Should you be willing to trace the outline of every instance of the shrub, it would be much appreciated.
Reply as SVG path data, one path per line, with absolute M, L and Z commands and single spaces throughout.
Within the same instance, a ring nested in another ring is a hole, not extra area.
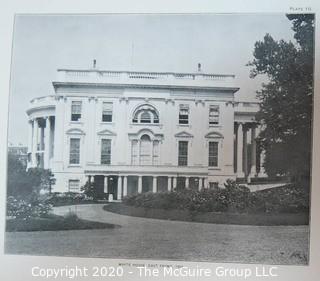
M 83 193 L 79 193 L 71 192 L 62 193 L 54 192 L 56 193 L 48 194 L 46 197 L 46 202 L 53 205 L 53 206 L 66 205 L 77 204 L 85 202 L 90 202 L 94 199 L 87 196 L 87 195 Z
M 225 185 L 225 188 L 207 189 L 203 189 L 199 191 L 189 189 L 170 192 L 154 193 L 148 192 L 127 197 L 123 200 L 126 205 L 147 208 L 188 210 L 192 212 L 226 212 L 241 213 L 245 212 L 258 213 L 281 213 L 304 212 L 309 210 L 309 198 L 304 189 L 295 187 L 292 185 L 285 186 L 262 191 L 252 192 L 247 187 L 236 184 L 234 181 L 228 180 Z
M 48 203 L 44 201 L 39 201 L 29 202 L 9 196 L 7 200 L 7 216 L 11 218 L 15 218 L 26 219 L 33 217 L 46 217 L 52 208 L 51 204 Z

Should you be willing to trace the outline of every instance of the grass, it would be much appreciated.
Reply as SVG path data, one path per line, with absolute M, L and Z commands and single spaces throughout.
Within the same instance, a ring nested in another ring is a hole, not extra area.
M 104 223 L 84 220 L 78 218 L 76 214 L 71 213 L 65 216 L 49 215 L 47 217 L 41 218 L 37 217 L 25 219 L 10 219 L 6 221 L 6 232 L 19 232 L 44 231 L 74 230 L 95 229 L 112 229 L 120 226 L 114 224 Z
M 119 214 L 137 217 L 141 217 L 159 219 L 178 221 L 186 221 L 206 223 L 223 224 L 250 225 L 265 226 L 290 225 L 309 225 L 309 213 L 290 213 L 268 214 L 264 213 L 254 214 L 246 214 L 209 212 L 205 213 L 196 212 L 192 212 L 185 210 L 169 209 L 171 210 L 136 207 L 118 203 L 111 203 L 103 207 L 104 210 Z

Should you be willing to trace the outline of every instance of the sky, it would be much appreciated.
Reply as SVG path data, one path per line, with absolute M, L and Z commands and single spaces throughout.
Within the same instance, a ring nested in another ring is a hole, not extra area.
M 197 63 L 201 63 L 203 72 L 219 74 L 236 74 L 236 85 L 241 89 L 235 94 L 238 100 L 254 101 L 256 92 L 261 86 L 263 78 L 249 79 L 250 67 L 245 65 L 253 58 L 254 43 L 262 39 L 267 32 L 276 40 L 284 39 L 294 41 L 290 22 L 284 14 L 196 14 L 192 15 L 126 14 L 102 14 L 98 15 L 17 15 L 15 20 L 12 55 L 9 120 L 9 143 L 27 145 L 28 133 L 28 128 L 26 111 L 32 98 L 42 96 L 54 94 L 52 83 L 56 77 L 56 69 L 61 68 L 75 68 L 84 69 L 91 68 L 93 59 L 97 59 L 97 68 L 107 70 L 126 70 L 168 72 L 197 72 Z

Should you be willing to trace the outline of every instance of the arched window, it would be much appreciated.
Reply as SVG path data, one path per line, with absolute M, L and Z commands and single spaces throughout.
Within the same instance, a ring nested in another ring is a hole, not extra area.
M 156 139 L 152 139 L 148 134 L 143 134 L 142 136 L 137 139 L 132 140 L 131 145 L 131 164 L 134 165 L 159 165 L 160 151 L 160 141 Z
M 149 136 L 145 134 L 146 135 L 142 135 L 140 141 L 140 164 L 143 165 L 151 165 L 151 164 L 152 158 L 151 160 L 152 154 L 152 144 L 151 140 Z
M 135 123 L 155 123 L 155 124 L 159 123 L 159 115 L 157 111 L 153 106 L 149 105 L 141 105 L 134 111 L 132 122 Z
M 141 115 L 140 116 L 140 123 L 151 123 L 151 115 L 149 111 L 143 111 Z

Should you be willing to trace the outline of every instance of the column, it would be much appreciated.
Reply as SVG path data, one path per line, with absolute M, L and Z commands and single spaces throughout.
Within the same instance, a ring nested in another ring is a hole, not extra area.
M 268 176 L 265 171 L 264 165 L 265 161 L 265 150 L 263 149 L 261 149 L 260 156 L 260 170 L 258 174 L 258 177 L 268 177 Z
M 45 148 L 44 155 L 44 168 L 47 169 L 49 168 L 50 154 L 50 121 L 50 117 L 46 117 L 45 122 L 46 120 L 45 134 L 44 139 L 45 137 L 45 141 L 44 150 Z
M 123 195 L 124 197 L 127 196 L 127 176 L 124 176 L 123 179 Z
M 37 159 L 36 159 L 38 136 L 38 120 L 35 118 L 33 121 L 33 132 L 32 149 L 32 167 L 36 167 L 37 165 Z
M 242 178 L 244 177 L 243 166 L 243 124 L 239 123 L 238 122 L 237 135 L 237 173 L 237 177 Z
M 177 187 L 177 177 L 173 177 L 173 189 L 175 190 Z
M 186 177 L 185 180 L 185 188 L 188 189 L 189 189 L 189 177 Z
M 117 200 L 121 200 L 122 196 L 122 177 L 120 176 L 118 176 L 117 187 Z
M 204 178 L 204 188 L 206 188 L 207 190 L 208 186 L 208 178 Z
M 250 177 L 256 177 L 256 143 L 256 128 L 254 124 L 253 127 L 251 129 L 251 162 Z
M 171 192 L 172 190 L 172 178 L 168 176 L 168 191 Z
M 34 121 L 30 120 L 28 122 L 28 153 L 31 153 L 32 151 L 32 147 L 33 131 L 33 122 Z
M 247 155 L 248 157 L 247 148 L 248 148 L 247 143 L 247 133 L 248 129 L 244 124 L 243 129 L 243 169 L 244 175 L 247 175 L 248 171 L 248 162 Z
M 108 193 L 108 176 L 105 176 L 104 179 L 104 193 Z
M 199 191 L 203 188 L 204 184 L 204 178 L 200 178 L 199 181 Z
M 90 185 L 90 176 L 88 174 L 86 177 L 86 183 L 89 183 Z
M 93 185 L 94 184 L 94 180 L 95 180 L 93 175 L 92 177 L 91 175 L 90 181 Z
M 153 193 L 156 193 L 157 191 L 157 177 L 155 176 L 153 176 L 153 190 L 152 188 Z
M 142 193 L 142 176 L 138 176 L 138 193 Z

